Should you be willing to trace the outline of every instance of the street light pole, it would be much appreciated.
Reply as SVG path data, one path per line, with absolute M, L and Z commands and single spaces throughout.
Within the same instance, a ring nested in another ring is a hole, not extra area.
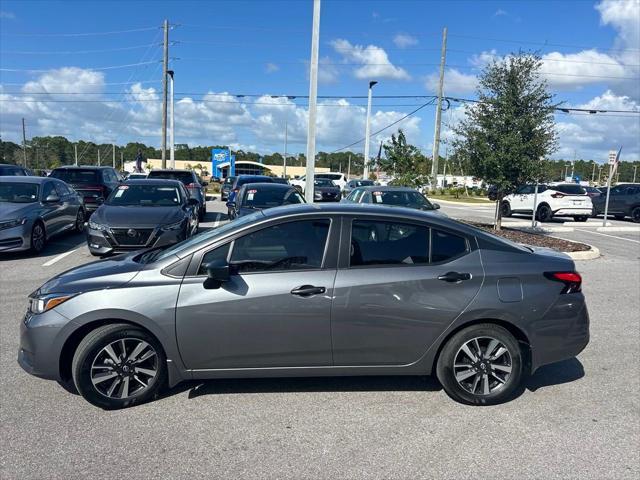
M 166 72 L 169 76 L 170 82 L 170 118 L 169 116 L 170 126 L 169 132 L 170 138 L 170 168 L 175 169 L 175 150 L 174 127 L 174 71 L 170 70 Z
M 318 64 L 319 44 L 320 16 L 320 10 L 321 4 L 320 0 L 313 0 L 313 7 L 312 39 L 311 44 L 310 74 L 309 104 L 306 169 L 305 184 L 305 200 L 309 203 L 313 203 L 314 199 L 314 180 L 315 166 L 316 144 L 316 131 L 317 97 Z
M 636 175 L 638 166 L 636 164 L 634 167 L 634 171 L 632 183 L 635 183 L 636 181 Z
M 369 163 L 370 133 L 370 121 L 372 98 L 372 87 L 379 83 L 376 81 L 369 81 L 368 97 L 367 112 L 365 130 L 364 160 L 363 178 L 368 180 L 369 174 Z
M 284 143 L 284 147 L 283 168 L 283 177 L 287 179 L 287 153 L 288 127 L 288 123 L 286 119 L 285 122 L 285 128 Z

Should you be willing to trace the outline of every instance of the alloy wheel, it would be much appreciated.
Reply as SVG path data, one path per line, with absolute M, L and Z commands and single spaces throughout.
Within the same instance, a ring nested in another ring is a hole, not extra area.
M 631 217 L 633 222 L 638 223 L 640 223 L 640 207 L 637 207 L 633 209 Z
M 497 339 L 490 337 L 477 337 L 468 341 L 459 349 L 454 358 L 454 377 L 461 388 L 474 395 L 488 395 L 502 388 L 508 381 L 511 375 L 512 367 L 512 361 L 511 354 L 505 345 Z
M 31 241 L 31 245 L 34 251 L 39 252 L 44 248 L 45 240 L 45 233 L 43 228 L 41 224 L 37 223 L 33 228 L 32 232 Z
M 81 207 L 78 211 L 76 218 L 76 223 L 75 227 L 77 232 L 82 232 L 84 229 L 84 215 L 82 210 Z
M 136 338 L 124 338 L 112 342 L 100 350 L 93 360 L 91 367 L 91 381 L 94 387 L 100 394 L 109 398 L 125 399 L 140 395 L 149 388 L 158 373 L 158 357 L 153 347 L 143 340 Z

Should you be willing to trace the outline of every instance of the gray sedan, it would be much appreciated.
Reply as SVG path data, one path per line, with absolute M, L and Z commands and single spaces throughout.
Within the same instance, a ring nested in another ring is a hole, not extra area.
M 71 230 L 82 231 L 84 227 L 85 211 L 82 200 L 73 189 L 63 182 L 56 179 L 31 176 L 0 176 L 0 252 L 12 252 L 32 249 L 36 254 L 43 249 L 48 239 L 55 235 Z
M 164 388 L 191 379 L 357 375 L 436 375 L 449 395 L 457 401 L 477 405 L 497 404 L 516 396 L 523 377 L 544 365 L 579 355 L 589 341 L 589 320 L 580 278 L 570 257 L 551 251 L 520 246 L 455 221 L 411 209 L 348 204 L 320 205 L 301 204 L 259 211 L 168 248 L 153 250 L 80 266 L 51 279 L 30 296 L 28 311 L 20 325 L 19 364 L 30 374 L 59 381 L 95 405 L 108 409 L 125 407 L 154 398 Z

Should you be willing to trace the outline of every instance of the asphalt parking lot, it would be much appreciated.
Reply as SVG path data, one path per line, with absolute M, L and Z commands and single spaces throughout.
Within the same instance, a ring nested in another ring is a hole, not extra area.
M 111 478 L 115 476 L 130 478 L 430 478 L 437 477 L 566 478 L 637 478 L 640 473 L 640 412 L 638 362 L 640 339 L 640 232 L 616 232 L 599 235 L 586 229 L 556 235 L 596 245 L 604 254 L 597 260 L 577 262 L 591 316 L 591 343 L 578 358 L 542 368 L 529 379 L 522 394 L 510 403 L 491 407 L 467 407 L 451 401 L 434 379 L 411 377 L 220 380 L 180 385 L 155 402 L 120 411 L 104 412 L 53 383 L 26 375 L 16 363 L 19 323 L 26 307 L 26 296 L 53 275 L 92 260 L 81 235 L 56 238 L 38 258 L 25 254 L 0 256 L 0 290 L 2 297 L 0 316 L 0 472 L 2 478 Z M 442 206 L 449 216 L 490 220 L 491 208 Z M 211 201 L 204 228 L 226 221 L 224 205 Z

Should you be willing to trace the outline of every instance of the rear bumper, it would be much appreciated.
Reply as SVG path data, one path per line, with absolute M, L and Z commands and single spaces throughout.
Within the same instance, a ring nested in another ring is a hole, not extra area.
M 582 293 L 575 293 L 560 296 L 559 300 L 547 311 L 545 315 L 532 326 L 533 335 L 530 335 L 532 356 L 531 373 L 535 372 L 541 366 L 572 358 L 582 352 L 588 344 L 590 339 L 589 325 L 590 321 L 586 304 Z
M 580 208 L 562 208 L 554 211 L 554 216 L 592 216 L 592 208 L 586 208 L 582 207 Z

